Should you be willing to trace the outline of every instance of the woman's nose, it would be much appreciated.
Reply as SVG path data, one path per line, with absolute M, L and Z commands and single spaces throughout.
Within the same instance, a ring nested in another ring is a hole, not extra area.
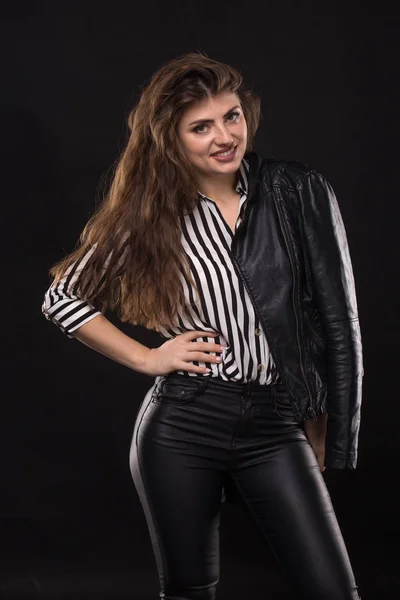
M 215 138 L 215 143 L 218 145 L 231 145 L 233 142 L 233 138 L 231 133 L 228 129 L 224 127 L 220 127 L 217 132 Z

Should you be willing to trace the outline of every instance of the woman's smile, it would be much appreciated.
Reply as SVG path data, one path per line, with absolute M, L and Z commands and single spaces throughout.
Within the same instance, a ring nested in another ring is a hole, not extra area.
M 211 155 L 211 156 L 219 162 L 229 162 L 236 159 L 236 154 L 237 144 L 236 144 L 231 152 L 225 152 L 221 154 L 220 153 Z

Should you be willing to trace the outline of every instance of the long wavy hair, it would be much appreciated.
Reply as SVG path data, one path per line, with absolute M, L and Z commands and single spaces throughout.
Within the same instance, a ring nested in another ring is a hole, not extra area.
M 260 98 L 250 90 L 244 88 L 241 72 L 226 64 L 211 59 L 203 52 L 183 54 L 163 65 L 140 91 L 139 99 L 128 115 L 128 125 L 130 133 L 125 147 L 112 169 L 111 183 L 108 190 L 83 229 L 74 251 L 52 266 L 49 272 L 56 284 L 74 263 L 79 264 L 88 252 L 89 257 L 79 275 L 74 290 L 83 299 L 92 303 L 102 312 L 108 309 L 115 311 L 121 321 L 159 331 L 160 326 L 167 328 L 173 327 L 179 308 L 189 320 L 180 273 L 198 294 L 181 241 L 180 217 L 192 212 L 198 201 L 198 182 L 196 169 L 186 157 L 177 134 L 177 126 L 185 110 L 204 99 L 228 91 L 236 94 L 240 101 L 247 126 L 247 143 L 246 152 L 250 151 L 260 118 Z

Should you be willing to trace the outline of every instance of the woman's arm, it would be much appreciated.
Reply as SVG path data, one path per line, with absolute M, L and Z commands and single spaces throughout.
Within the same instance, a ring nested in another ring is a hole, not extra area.
M 57 284 L 53 281 L 45 294 L 42 306 L 42 312 L 46 318 L 54 323 L 68 338 L 76 339 L 105 356 L 135 371 L 144 373 L 145 358 L 150 349 L 131 338 L 115 326 L 98 310 L 90 303 L 80 297 L 79 292 L 79 277 L 97 244 L 94 244 L 79 262 L 77 261 L 68 268 L 64 276 Z M 122 244 L 118 261 L 118 267 L 122 266 L 128 248 L 127 244 Z
M 81 298 L 78 291 L 79 281 L 79 276 L 95 248 L 95 243 L 81 260 L 74 263 L 68 269 L 64 277 L 55 285 L 54 280 L 46 292 L 42 306 L 42 312 L 46 318 L 54 323 L 69 339 L 76 339 L 105 356 L 135 371 L 144 373 L 144 359 L 150 349 L 136 341 L 116 327 L 98 310 L 90 303 Z M 120 265 L 125 258 L 126 246 L 119 260 Z
M 92 304 L 80 298 L 76 290 L 79 276 L 88 260 L 95 249 L 94 245 L 85 255 L 80 262 L 76 262 L 68 268 L 65 275 L 57 284 L 53 281 L 44 296 L 42 307 L 42 312 L 45 317 L 59 327 L 60 330 L 69 338 L 73 338 L 72 332 L 95 317 L 101 314 Z
M 146 358 L 150 349 L 136 341 L 132 338 L 124 333 L 110 322 L 102 313 L 83 325 L 76 330 L 73 337 L 94 350 L 115 361 L 135 371 L 146 374 L 145 369 Z
M 65 274 L 57 284 L 53 281 L 45 294 L 42 306 L 42 312 L 46 318 L 58 326 L 62 332 L 66 334 L 68 338 L 74 339 L 76 337 L 72 334 L 77 329 L 102 313 L 94 305 L 80 297 L 79 289 L 80 277 L 90 257 L 98 246 L 96 241 L 85 254 L 81 260 L 77 261 L 70 265 Z M 121 268 L 125 260 L 128 249 L 127 235 L 122 237 L 122 243 L 118 251 L 118 259 L 117 270 Z M 112 249 L 103 268 L 104 271 L 111 258 L 114 251 Z M 98 292 L 100 292 L 104 284 L 104 280 L 100 280 L 98 284 Z

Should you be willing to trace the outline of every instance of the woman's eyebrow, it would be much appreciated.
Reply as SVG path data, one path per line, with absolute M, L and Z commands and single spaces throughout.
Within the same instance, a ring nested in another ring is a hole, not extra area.
M 189 126 L 200 123 L 211 123 L 215 121 L 212 119 L 200 119 L 190 123 Z M 226 116 L 235 109 L 241 107 L 238 105 L 235 106 L 230 109 L 230 110 L 225 113 L 224 117 Z

